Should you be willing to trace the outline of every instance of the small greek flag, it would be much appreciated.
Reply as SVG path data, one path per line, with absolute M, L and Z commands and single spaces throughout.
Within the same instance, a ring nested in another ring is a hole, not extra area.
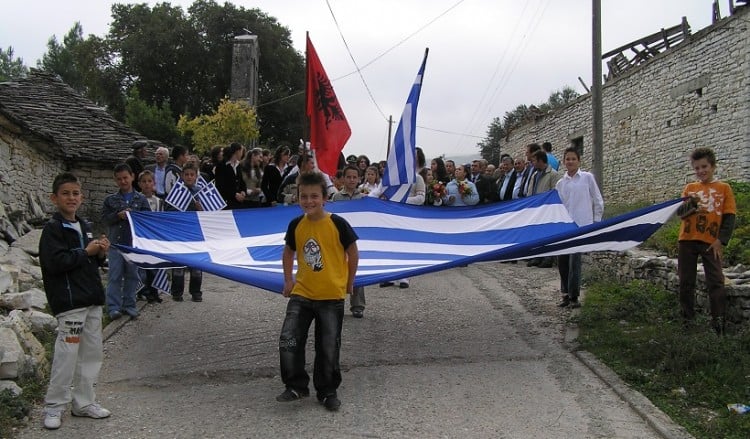
M 213 182 L 211 182 L 206 184 L 196 195 L 197 200 L 200 202 L 201 206 L 204 211 L 215 211 L 222 210 L 227 204 L 215 186 Z
M 202 175 L 199 175 L 195 184 L 195 187 L 200 190 L 201 189 L 202 189 L 208 185 L 208 183 Z
M 171 281 L 168 274 L 169 270 L 165 269 L 157 269 L 152 283 L 152 287 L 160 291 L 165 293 L 169 293 L 171 288 Z
M 193 199 L 193 196 L 188 187 L 184 183 L 182 179 L 178 179 L 170 191 L 165 199 L 165 201 L 180 211 L 186 211 Z

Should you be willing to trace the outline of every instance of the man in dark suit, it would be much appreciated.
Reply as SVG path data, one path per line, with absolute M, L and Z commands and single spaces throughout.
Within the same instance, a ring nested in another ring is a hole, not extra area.
M 499 190 L 498 194 L 500 201 L 507 201 L 513 199 L 514 189 L 518 175 L 513 166 L 513 160 L 509 155 L 502 158 L 501 169 L 503 173 L 503 177 L 498 182 L 498 186 Z

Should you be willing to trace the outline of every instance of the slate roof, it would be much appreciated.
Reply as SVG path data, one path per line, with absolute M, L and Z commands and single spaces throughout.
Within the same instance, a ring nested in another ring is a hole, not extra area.
M 33 135 L 49 144 L 66 160 L 75 161 L 79 160 L 110 163 L 122 161 L 131 154 L 132 142 L 146 138 L 123 123 L 116 120 L 102 108 L 81 95 L 55 75 L 37 70 L 33 70 L 26 78 L 11 82 L 0 82 L 0 114 L 20 128 L 23 136 Z

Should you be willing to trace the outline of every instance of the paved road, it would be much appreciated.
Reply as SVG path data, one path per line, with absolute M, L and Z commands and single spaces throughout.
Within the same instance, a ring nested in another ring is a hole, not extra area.
M 19 433 L 20 438 L 72 437 L 131 438 L 257 438 L 651 438 L 660 437 L 637 413 L 563 345 L 567 312 L 555 308 L 557 279 L 555 269 L 527 268 L 523 265 L 485 263 L 414 278 L 409 289 L 366 287 L 368 306 L 363 320 L 345 316 L 342 346 L 343 383 L 338 392 L 344 405 L 338 413 L 327 412 L 314 397 L 291 403 L 277 403 L 273 398 L 284 389 L 278 375 L 277 342 L 287 300 L 283 297 L 212 276 L 204 276 L 204 303 L 172 302 L 145 306 L 140 319 L 125 323 L 106 341 L 106 356 L 98 391 L 100 402 L 114 413 L 107 421 L 65 417 L 62 428 L 54 433 L 43 430 L 38 409 L 30 427 Z

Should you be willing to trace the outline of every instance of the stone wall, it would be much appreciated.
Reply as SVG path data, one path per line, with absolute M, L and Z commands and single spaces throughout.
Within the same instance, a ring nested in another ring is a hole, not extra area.
M 51 152 L 31 147 L 0 124 L 0 178 L 0 200 L 10 212 L 19 211 L 30 212 L 28 197 L 30 193 L 40 203 L 46 203 L 54 176 L 63 171 L 65 167 L 61 160 L 56 160 Z
M 750 34 L 748 27 L 750 8 L 741 8 L 737 14 L 695 33 L 681 44 L 617 78 L 609 81 L 603 87 L 603 192 L 607 203 L 656 202 L 677 197 L 685 183 L 694 179 L 688 160 L 688 153 L 697 146 L 708 146 L 714 148 L 719 159 L 718 176 L 723 179 L 750 181 Z M 584 95 L 568 106 L 518 128 L 510 133 L 501 146 L 501 151 L 515 156 L 522 153 L 528 143 L 550 141 L 553 145 L 553 151 L 559 158 L 566 147 L 578 144 L 583 146 L 583 168 L 590 169 L 592 145 L 592 116 L 590 95 Z
M 628 282 L 634 280 L 644 280 L 678 294 L 678 287 L 677 264 L 676 259 L 671 259 L 664 256 L 656 256 L 635 250 L 626 252 L 598 252 L 589 254 L 584 257 L 584 267 L 591 268 L 605 273 L 621 282 Z M 726 290 L 728 303 L 727 314 L 727 320 L 737 324 L 750 322 L 750 269 L 741 265 L 724 270 L 726 281 Z M 703 312 L 707 313 L 709 308 L 705 285 L 705 277 L 701 266 L 699 267 L 697 279 L 696 300 L 696 307 Z
M 69 171 L 75 174 L 81 181 L 84 199 L 79 215 L 93 222 L 95 231 L 100 232 L 105 229 L 99 220 L 101 208 L 104 198 L 117 190 L 112 173 L 114 162 L 77 161 L 73 163 L 68 163 L 59 158 L 43 143 L 29 144 L 0 125 L 0 199 L 7 213 L 17 212 L 27 220 L 35 216 L 29 201 L 29 196 L 48 214 L 54 211 L 49 198 L 54 177 L 61 172 Z

